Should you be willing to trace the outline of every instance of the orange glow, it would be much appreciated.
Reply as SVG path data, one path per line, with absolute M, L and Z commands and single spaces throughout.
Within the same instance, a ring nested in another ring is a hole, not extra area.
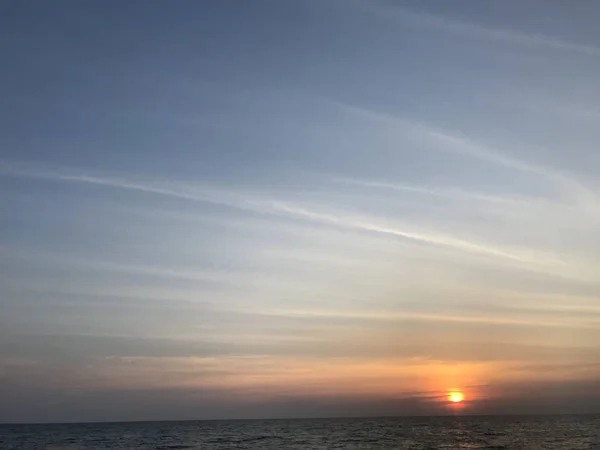
M 451 391 L 448 395 L 448 400 L 453 403 L 459 403 L 464 401 L 464 395 L 462 392 L 458 391 Z
M 495 374 L 510 374 L 510 364 L 503 362 L 465 362 L 459 361 L 450 363 L 422 358 L 326 358 L 262 356 L 226 357 L 168 357 L 168 366 L 172 373 L 167 379 L 159 376 L 165 365 L 165 357 L 111 358 L 98 378 L 89 382 L 135 388 L 176 388 L 209 389 L 215 392 L 236 392 L 236 398 L 250 400 L 267 396 L 304 397 L 309 396 L 330 398 L 375 399 L 406 399 L 417 393 L 427 405 L 440 410 L 461 412 L 489 396 L 484 388 L 477 388 L 494 380 Z M 452 400 L 450 394 L 460 394 L 460 401 Z

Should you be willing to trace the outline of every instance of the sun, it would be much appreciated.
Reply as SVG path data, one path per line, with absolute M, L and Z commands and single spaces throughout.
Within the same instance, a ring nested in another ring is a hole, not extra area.
M 448 400 L 453 403 L 459 403 L 463 402 L 465 398 L 463 393 L 459 391 L 450 391 L 448 395 Z

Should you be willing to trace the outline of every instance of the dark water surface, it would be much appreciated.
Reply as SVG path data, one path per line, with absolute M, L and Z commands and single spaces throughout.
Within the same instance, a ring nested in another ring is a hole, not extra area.
M 164 422 L 49 425 L 0 425 L 0 449 L 55 450 L 169 450 L 202 449 L 218 450 L 231 449 L 525 449 L 600 449 L 600 416 L 539 416 L 513 417 L 446 417 L 412 418 L 334 419 L 226 421 Z

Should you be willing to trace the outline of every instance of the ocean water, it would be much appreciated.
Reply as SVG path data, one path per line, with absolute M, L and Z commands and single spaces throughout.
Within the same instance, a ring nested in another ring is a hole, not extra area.
M 111 450 L 258 449 L 522 449 L 530 450 L 543 449 L 600 449 L 600 416 L 531 416 L 527 417 L 460 417 L 337 419 L 217 421 L 111 423 L 91 424 L 37 425 L 0 425 L 0 450 Z

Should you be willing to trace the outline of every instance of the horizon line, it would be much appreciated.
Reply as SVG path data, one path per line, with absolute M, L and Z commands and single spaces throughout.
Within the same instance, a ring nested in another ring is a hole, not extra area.
M 315 420 L 370 419 L 392 419 L 396 418 L 401 419 L 419 418 L 478 417 L 541 417 L 584 416 L 600 416 L 600 411 L 596 412 L 582 412 L 560 413 L 547 412 L 533 413 L 497 413 L 439 414 L 378 415 L 370 416 L 361 415 L 355 416 L 340 416 L 288 417 L 240 418 L 216 418 L 194 419 L 167 419 L 133 420 L 97 421 L 89 421 L 73 422 L 69 421 L 59 422 L 0 422 L 0 427 L 7 426 L 42 426 L 63 425 L 124 424 L 161 423 L 184 422 L 211 422 L 254 421 L 292 421 Z

